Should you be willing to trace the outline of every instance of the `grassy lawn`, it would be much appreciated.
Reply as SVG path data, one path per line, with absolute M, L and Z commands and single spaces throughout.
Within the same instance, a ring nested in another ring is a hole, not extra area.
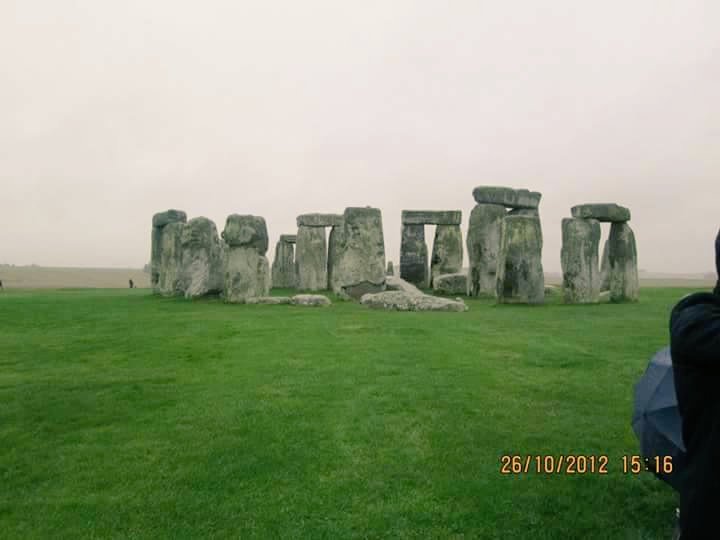
M 581 306 L 494 306 L 491 302 L 470 300 L 467 313 L 405 313 L 372 311 L 353 303 L 338 302 L 327 308 L 225 305 L 217 300 L 190 301 L 152 297 L 147 290 L 101 290 L 7 291 L 0 294 L 0 538 L 356 538 L 649 539 L 670 537 L 676 494 L 650 474 L 624 475 L 620 457 L 639 452 L 630 424 L 633 386 L 653 353 L 668 342 L 667 320 L 670 308 L 688 289 L 644 289 L 641 304 Z M 580 454 L 609 456 L 608 475 L 500 475 L 500 455 Z

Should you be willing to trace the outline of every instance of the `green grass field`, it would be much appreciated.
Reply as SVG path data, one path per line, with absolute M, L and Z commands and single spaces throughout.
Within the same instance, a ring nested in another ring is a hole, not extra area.
M 641 304 L 581 306 L 501 306 L 470 300 L 468 313 L 406 313 L 371 311 L 357 304 L 340 302 L 326 308 L 226 305 L 216 300 L 190 301 L 152 297 L 147 290 L 69 290 L 0 292 L 0 538 L 353 538 L 652 539 L 670 537 L 677 495 L 650 474 L 623 475 L 621 457 L 639 452 L 630 424 L 633 386 L 653 353 L 668 342 L 667 314 L 686 289 L 643 289 Z M 608 475 L 500 475 L 500 456 L 507 455 L 609 455 Z

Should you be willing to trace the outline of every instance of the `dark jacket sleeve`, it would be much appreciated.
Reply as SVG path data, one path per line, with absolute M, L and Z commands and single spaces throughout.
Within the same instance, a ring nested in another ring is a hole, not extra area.
M 720 539 L 720 520 L 716 519 L 720 504 L 720 399 L 720 297 L 709 293 L 696 293 L 681 300 L 672 311 L 670 323 L 671 350 L 675 387 L 680 415 L 682 419 L 682 436 L 686 449 L 684 478 L 680 488 L 680 523 L 683 537 L 690 539 Z

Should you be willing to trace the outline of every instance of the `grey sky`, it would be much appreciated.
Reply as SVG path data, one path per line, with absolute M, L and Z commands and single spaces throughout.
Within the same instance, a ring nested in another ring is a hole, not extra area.
M 560 270 L 560 222 L 574 203 L 614 201 L 631 207 L 642 269 L 697 273 L 713 269 L 712 243 L 720 222 L 720 2 L 687 0 L 421 1 L 216 1 L 0 0 L 0 263 L 84 266 L 141 266 L 149 260 L 151 215 L 171 207 L 212 218 L 221 230 L 228 213 L 250 213 L 265 216 L 273 245 L 279 234 L 295 232 L 295 215 L 311 211 L 340 212 L 347 206 L 376 206 L 382 209 L 388 259 L 398 261 L 401 209 L 462 209 L 464 224 L 473 205 L 472 188 L 483 183 L 541 190 L 545 270 Z

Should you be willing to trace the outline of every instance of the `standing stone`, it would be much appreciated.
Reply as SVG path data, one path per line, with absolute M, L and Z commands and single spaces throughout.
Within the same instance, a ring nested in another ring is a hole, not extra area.
M 269 293 L 271 278 L 268 261 L 265 255 L 268 245 L 268 237 L 266 224 L 264 218 L 256 216 L 233 214 L 227 218 L 226 225 L 222 235 L 227 245 L 224 251 L 224 298 L 226 302 L 243 303 L 252 298 L 265 296 Z
M 338 262 L 341 248 L 344 242 L 344 224 L 341 219 L 340 224 L 332 227 L 328 236 L 328 251 L 327 274 L 328 282 L 326 287 L 330 290 L 334 290 L 335 277 L 337 276 L 336 269 Z
M 420 287 L 428 287 L 428 252 L 425 240 L 424 224 L 404 224 L 402 227 L 400 260 L 400 277 L 405 280 Z
M 272 266 L 272 286 L 279 288 L 291 288 L 295 287 L 295 265 L 294 244 L 286 241 L 282 238 L 276 243 L 275 254 Z
M 327 260 L 325 230 L 323 227 L 316 227 L 300 226 L 298 230 L 296 248 L 297 276 L 297 288 L 301 290 L 315 291 L 326 289 L 328 284 L 327 273 Z
M 337 256 L 333 255 L 332 288 L 335 293 L 341 296 L 356 299 L 360 299 L 364 294 L 380 292 L 385 289 L 385 252 L 381 213 L 379 209 L 367 207 L 345 208 L 342 232 L 338 237 L 337 248 Z
M 181 287 L 186 298 L 194 298 L 210 294 L 218 293 L 222 290 L 223 282 L 223 277 L 221 245 L 214 222 L 204 217 L 198 217 L 192 219 L 183 227 L 181 240 L 182 256 Z
M 162 238 L 163 228 L 167 225 L 174 222 L 185 223 L 187 220 L 186 213 L 179 210 L 171 209 L 164 212 L 156 213 L 152 219 L 151 254 L 150 270 L 151 276 L 151 286 L 154 293 L 159 293 L 161 256 Z
M 634 233 L 627 223 L 612 223 L 608 243 L 608 252 L 610 280 L 610 302 L 633 302 L 639 299 L 639 282 L 637 260 L 637 251 Z
M 389 276 L 394 276 L 394 268 L 392 260 L 387 262 L 386 275 Z
M 561 259 L 563 274 L 563 282 L 564 302 L 574 304 L 599 302 L 600 280 L 598 262 L 598 251 L 601 231 L 599 221 L 590 219 L 564 218 L 562 222 L 562 240 Z
M 437 225 L 434 240 L 431 261 L 430 280 L 432 285 L 435 278 L 440 275 L 458 273 L 462 269 L 463 255 L 463 246 L 461 230 L 459 225 Z
M 501 244 L 497 268 L 497 295 L 499 303 L 526 303 L 535 304 L 544 302 L 544 276 L 542 264 L 542 236 L 540 220 L 529 216 L 507 216 L 503 222 L 501 234 Z
M 609 244 L 609 239 L 605 241 L 602 255 L 600 271 L 600 291 L 609 291 L 610 285 L 610 275 L 609 252 L 608 248 Z
M 157 289 L 160 294 L 164 296 L 172 296 L 184 294 L 181 278 L 182 268 L 182 235 L 185 224 L 181 222 L 173 222 L 162 227 L 162 232 L 160 246 L 160 263 L 158 269 L 158 280 Z
M 487 295 L 495 296 L 498 264 L 498 258 L 500 247 L 502 224 L 506 216 L 506 211 L 504 206 L 493 204 L 477 204 L 470 214 L 468 231 L 466 240 L 470 267 L 468 278 L 468 294 L 472 296 Z

